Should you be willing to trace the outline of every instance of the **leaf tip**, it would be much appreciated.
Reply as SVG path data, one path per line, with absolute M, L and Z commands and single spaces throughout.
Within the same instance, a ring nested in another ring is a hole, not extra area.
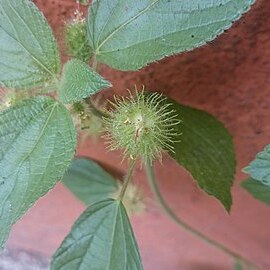
M 227 213 L 230 214 L 231 212 L 232 207 L 233 203 L 231 193 L 227 196 L 229 197 L 225 199 L 227 200 L 221 200 L 221 202 L 223 205 Z
M 242 171 L 242 172 L 246 174 L 250 174 L 250 166 L 247 166 L 243 168 Z

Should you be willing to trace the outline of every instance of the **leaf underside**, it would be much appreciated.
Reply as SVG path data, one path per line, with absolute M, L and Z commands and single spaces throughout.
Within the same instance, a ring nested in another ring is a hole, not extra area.
M 99 202 L 89 207 L 80 217 L 73 226 L 69 235 L 67 236 L 54 256 L 51 266 L 51 270 L 68 270 L 72 269 L 81 270 L 135 270 L 143 270 L 140 256 L 135 238 L 127 215 L 124 207 L 121 202 L 109 199 L 104 201 Z
M 229 211 L 232 204 L 231 189 L 235 171 L 236 164 L 233 144 L 231 136 L 225 128 L 222 123 L 206 112 L 189 107 L 181 105 L 171 100 L 167 101 L 173 104 L 170 108 L 175 110 L 176 113 L 182 121 L 176 128 L 177 132 L 182 134 L 179 138 L 179 142 L 174 143 L 174 147 L 175 153 L 170 153 L 171 156 L 181 165 L 187 170 L 189 171 L 200 187 L 207 193 L 214 196 L 223 204 L 227 211 Z
M 1 57 L 0 62 L 0 86 L 10 88 L 31 88 L 43 85 L 46 82 L 52 80 L 58 72 L 60 67 L 60 58 L 56 42 L 51 30 L 44 16 L 30 0 L 0 0 L 0 53 Z
M 233 22 L 249 9 L 254 0 L 184 0 L 143 0 L 139 1 L 129 0 L 95 0 L 89 8 L 88 25 L 88 33 L 90 45 L 96 54 L 97 60 L 114 68 L 122 70 L 137 70 L 152 62 L 156 61 L 170 55 L 176 54 L 181 52 L 188 51 L 203 45 L 212 40 L 231 26 Z
M 37 97 L 31 99 L 22 101 L 15 106 L 8 109 L 0 114 L 0 221 L 0 247 L 4 244 L 12 225 L 32 206 L 35 201 L 46 193 L 60 180 L 71 161 L 74 155 L 76 144 L 76 131 L 74 127 L 69 113 L 64 106 L 48 97 Z
M 270 186 L 268 186 L 254 179 L 250 179 L 243 181 L 241 184 L 252 196 L 260 201 L 270 205 Z
M 270 188 L 270 145 L 267 145 L 262 152 L 258 153 L 253 161 L 247 167 L 243 169 L 244 172 L 248 174 L 254 179 L 259 181 L 265 185 L 269 186 Z
M 83 158 L 74 159 L 74 160 L 66 173 L 63 178 L 63 182 L 68 189 L 78 198 L 87 205 L 90 205 L 96 202 L 109 198 L 113 193 L 117 191 L 117 181 L 95 162 L 89 159 Z

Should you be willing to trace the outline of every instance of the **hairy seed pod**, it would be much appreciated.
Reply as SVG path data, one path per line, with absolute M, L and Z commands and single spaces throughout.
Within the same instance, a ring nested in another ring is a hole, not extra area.
M 174 111 L 170 109 L 171 104 L 168 103 L 166 98 L 160 94 L 156 93 L 150 94 L 145 94 L 144 91 L 138 93 L 137 90 L 135 95 L 130 95 L 130 97 L 122 99 L 115 97 L 115 102 L 113 103 L 114 110 L 111 114 L 110 118 L 105 119 L 106 129 L 107 133 L 106 137 L 109 142 L 109 146 L 111 150 L 120 149 L 124 149 L 125 157 L 136 158 L 140 156 L 143 160 L 147 160 L 151 162 L 155 159 L 161 159 L 162 153 L 167 150 L 173 151 L 173 144 L 178 134 L 174 127 L 180 123 L 177 116 Z

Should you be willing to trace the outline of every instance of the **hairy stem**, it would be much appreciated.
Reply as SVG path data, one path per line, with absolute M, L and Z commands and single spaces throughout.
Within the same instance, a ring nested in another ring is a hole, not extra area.
M 98 62 L 95 54 L 92 58 L 92 69 L 97 72 L 98 68 Z
M 126 191 L 131 179 L 132 179 L 132 175 L 135 167 L 136 161 L 137 159 L 135 158 L 130 160 L 127 174 L 124 180 L 123 186 L 119 195 L 118 199 L 122 201 L 126 192 Z
M 163 197 L 159 189 L 159 187 L 155 178 L 153 168 L 150 162 L 146 160 L 145 165 L 145 167 L 149 184 L 155 196 L 161 207 L 164 211 L 177 225 L 191 233 L 195 236 L 201 239 L 207 243 L 219 249 L 228 255 L 232 257 L 237 261 L 239 261 L 244 265 L 246 265 L 248 269 L 256 270 L 260 269 L 255 265 L 252 262 L 231 250 L 225 246 L 209 238 L 196 229 L 192 227 L 180 218 L 177 216 L 175 214 L 169 206 Z

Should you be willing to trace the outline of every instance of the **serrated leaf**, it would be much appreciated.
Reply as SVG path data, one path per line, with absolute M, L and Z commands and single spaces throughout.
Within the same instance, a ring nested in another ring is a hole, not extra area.
M 265 185 L 269 186 L 270 188 L 270 145 L 267 145 L 262 152 L 259 152 L 256 156 L 256 157 L 247 167 L 243 169 L 243 173 L 244 172 L 248 174 L 254 179 L 259 181 Z
M 167 56 L 186 51 L 188 51 L 205 44 L 213 39 L 231 26 L 233 21 L 239 19 L 241 15 L 249 9 L 254 0 L 217 0 L 213 1 L 205 0 L 176 0 L 172 1 L 164 0 L 143 0 L 139 1 L 129 0 L 95 0 L 89 8 L 88 27 L 90 45 L 97 56 L 97 60 L 114 68 L 122 70 L 136 70 L 141 68 L 150 63 Z
M 37 199 L 49 191 L 62 177 L 73 157 L 76 144 L 76 131 L 73 125 L 71 117 L 65 107 L 52 99 L 48 97 L 38 97 L 22 101 L 15 106 L 3 111 L 0 115 L 0 221 L 0 246 L 2 246 L 8 235 L 12 225 L 28 210 Z
M 111 86 L 111 84 L 100 76 L 100 75 L 91 69 L 83 62 L 77 59 L 73 59 L 65 64 L 62 77 L 60 84 L 59 91 L 59 97 L 62 102 L 67 103 L 72 103 L 77 102 L 89 96 L 94 94 L 103 89 Z
M 69 235 L 67 236 L 54 256 L 51 266 L 51 270 L 102 270 L 141 270 L 143 269 L 136 241 L 127 215 L 124 207 L 122 203 L 118 201 L 109 199 L 95 204 L 88 208 L 75 223 Z
M 174 109 L 182 121 L 176 128 L 179 134 L 183 133 L 179 138 L 180 141 L 175 143 L 174 146 L 175 153 L 170 153 L 171 156 L 181 165 L 187 170 L 188 170 L 201 188 L 210 195 L 214 196 L 223 204 L 227 211 L 229 211 L 232 204 L 231 190 L 236 166 L 234 150 L 232 139 L 230 135 L 222 123 L 206 112 L 189 107 L 181 105 L 173 101 L 167 101 L 173 104 L 170 108 Z
M 253 197 L 269 205 L 270 205 L 270 187 L 254 179 L 248 179 L 244 181 L 241 184 Z
M 108 198 L 117 191 L 117 184 L 116 180 L 95 162 L 89 159 L 83 158 L 74 159 L 74 160 L 63 178 L 63 182 L 68 189 L 79 199 L 87 205 L 90 205 L 94 203 Z
M 44 16 L 30 0 L 0 0 L 0 53 L 1 57 L 0 62 L 0 86 L 11 88 L 30 88 L 39 86 L 48 81 L 52 80 L 59 71 L 60 63 L 60 59 L 56 42 L 51 30 Z

